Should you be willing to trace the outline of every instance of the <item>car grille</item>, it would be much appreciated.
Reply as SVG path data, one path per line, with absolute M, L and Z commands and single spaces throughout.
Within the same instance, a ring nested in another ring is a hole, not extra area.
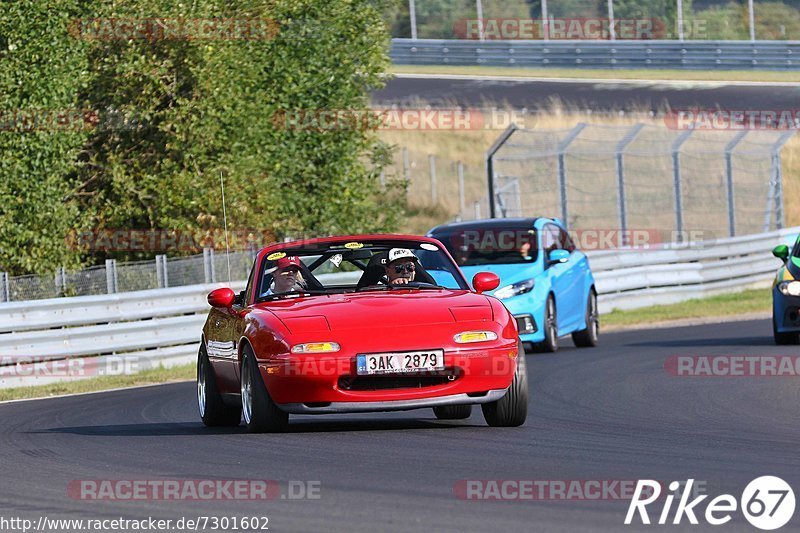
M 353 391 L 365 391 L 399 389 L 413 389 L 440 386 L 454 381 L 460 377 L 455 370 L 447 370 L 435 373 L 396 374 L 363 376 L 343 376 L 338 379 L 339 389 Z

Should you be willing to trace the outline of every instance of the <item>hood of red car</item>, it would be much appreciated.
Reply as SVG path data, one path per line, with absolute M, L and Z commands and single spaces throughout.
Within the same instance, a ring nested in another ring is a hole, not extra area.
M 385 292 L 372 291 L 368 292 L 289 298 L 262 303 L 257 307 L 274 313 L 292 333 L 307 331 L 337 331 L 346 329 L 371 328 L 382 325 L 397 327 L 481 320 L 493 321 L 492 309 L 487 297 L 462 290 L 394 290 Z

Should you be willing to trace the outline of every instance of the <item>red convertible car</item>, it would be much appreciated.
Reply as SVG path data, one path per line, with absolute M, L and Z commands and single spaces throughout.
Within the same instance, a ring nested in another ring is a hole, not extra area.
M 468 419 L 473 405 L 480 404 L 486 421 L 490 426 L 519 426 L 526 420 L 528 396 L 525 360 L 514 318 L 498 299 L 480 294 L 498 287 L 499 279 L 494 273 L 476 273 L 470 286 L 443 245 L 437 239 L 401 235 L 367 235 L 313 239 L 272 245 L 258 252 L 245 290 L 238 295 L 228 288 L 217 289 L 207 297 L 212 308 L 204 325 L 197 367 L 197 394 L 201 418 L 206 426 L 237 426 L 243 417 L 251 432 L 285 432 L 290 414 L 356 413 L 432 408 L 438 419 Z

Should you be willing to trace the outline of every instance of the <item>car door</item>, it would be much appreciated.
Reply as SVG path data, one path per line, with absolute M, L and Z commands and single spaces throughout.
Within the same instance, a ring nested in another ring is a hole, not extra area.
M 568 263 L 560 263 L 550 261 L 549 256 L 551 252 L 560 248 L 558 227 L 553 224 L 548 223 L 543 226 L 541 233 L 541 249 L 544 255 L 543 260 L 544 262 L 545 274 L 555 298 L 556 308 L 557 326 L 560 332 L 566 328 L 570 321 L 569 310 L 566 299 L 568 292 L 568 288 L 569 280 L 567 276 L 568 270 Z
M 561 287 L 563 293 L 562 300 L 565 308 L 565 328 L 570 331 L 578 327 L 583 319 L 585 313 L 584 274 L 587 268 L 585 256 L 577 249 L 565 229 L 555 226 L 558 233 L 558 248 L 570 252 L 569 260 L 563 264 L 565 268 L 562 274 L 563 281 Z
M 238 295 L 232 307 L 228 309 L 212 309 L 209 318 L 209 333 L 207 341 L 207 349 L 209 358 L 214 366 L 219 388 L 223 392 L 230 392 L 235 393 L 239 391 L 239 385 L 238 342 L 244 330 L 244 320 L 247 313 L 252 290 L 254 274 L 252 270 L 248 282 L 247 289 Z

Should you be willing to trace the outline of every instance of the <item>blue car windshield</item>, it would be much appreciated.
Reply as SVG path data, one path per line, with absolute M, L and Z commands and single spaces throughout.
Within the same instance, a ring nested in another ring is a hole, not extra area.
M 505 225 L 501 227 L 488 227 L 479 225 L 471 226 L 460 225 L 456 227 L 446 227 L 433 231 L 430 235 L 442 242 L 456 261 L 459 266 L 474 266 L 492 264 L 510 264 L 535 262 L 538 254 L 536 231 L 528 225 L 524 226 Z

